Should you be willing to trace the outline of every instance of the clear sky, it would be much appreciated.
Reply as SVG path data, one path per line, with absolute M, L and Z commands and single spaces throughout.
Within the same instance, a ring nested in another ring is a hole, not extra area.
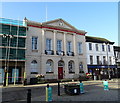
M 66 21 L 75 27 L 80 30 L 84 30 L 86 31 L 88 36 L 92 36 L 101 37 L 105 38 L 113 42 L 115 42 L 115 45 L 118 45 L 118 3 L 116 2 L 15 2 L 3 2 L 2 5 L 2 17 L 14 19 L 18 19 L 23 20 L 25 16 L 27 19 L 39 22 L 45 22 L 46 20 L 46 9 L 45 9 L 47 6 L 47 19 L 48 21 L 60 18 L 64 19 Z

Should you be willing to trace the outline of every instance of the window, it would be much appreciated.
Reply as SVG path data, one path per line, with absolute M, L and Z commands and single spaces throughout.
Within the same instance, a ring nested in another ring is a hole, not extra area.
M 31 63 L 31 74 L 38 74 L 37 67 L 38 69 L 37 61 L 35 60 L 34 59 Z
M 99 50 L 98 45 L 99 44 L 94 45 L 96 46 L 96 51 L 98 51 Z
M 109 57 L 109 62 L 111 66 L 112 64 L 112 57 Z
M 69 41 L 67 43 L 67 52 L 72 52 L 72 43 L 73 42 Z
M 57 51 L 62 51 L 62 40 L 57 40 Z
M 82 43 L 80 42 L 78 42 L 78 54 L 81 54 L 82 52 Z
M 58 63 L 58 67 L 64 67 L 64 61 L 60 60 Z
M 106 46 L 102 45 L 102 51 L 105 51 L 105 47 Z
M 52 60 L 48 60 L 46 63 L 46 73 L 53 73 L 53 61 Z
M 80 61 L 79 68 L 79 73 L 84 73 L 83 67 L 83 63 L 81 62 Z
M 72 60 L 68 62 L 68 65 L 69 73 L 75 73 L 75 67 L 73 66 L 75 66 L 73 61 Z
M 103 64 L 106 65 L 106 56 L 103 56 Z
M 92 50 L 92 43 L 89 43 L 89 50 Z
M 100 64 L 99 57 L 100 56 L 95 57 L 97 58 L 97 64 L 99 65 Z
M 90 64 L 93 64 L 93 57 L 94 56 L 90 55 Z
M 37 47 L 37 43 L 38 37 L 32 37 L 32 50 L 37 50 L 38 48 Z
M 108 45 L 108 52 L 110 52 L 110 45 Z
M 46 50 L 52 50 L 52 40 L 50 39 L 46 39 Z

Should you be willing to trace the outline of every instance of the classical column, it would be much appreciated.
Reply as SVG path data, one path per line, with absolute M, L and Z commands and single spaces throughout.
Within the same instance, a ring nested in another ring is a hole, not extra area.
M 45 54 L 45 48 L 46 50 L 45 45 L 45 31 L 46 30 L 42 29 L 42 40 L 41 45 L 42 43 L 41 49 L 42 47 L 41 51 L 42 49 L 42 54 Z
M 53 31 L 54 35 L 53 42 L 53 47 L 54 55 L 56 55 L 56 37 L 57 31 L 55 30 Z
M 74 32 L 73 37 L 73 50 L 75 56 L 76 54 L 76 34 Z
M 66 43 L 66 34 L 68 34 L 64 32 L 63 36 L 64 35 L 63 45 L 63 47 L 64 45 L 63 50 L 65 54 L 65 56 L 67 51 L 66 48 L 67 48 L 66 45 L 67 41 Z

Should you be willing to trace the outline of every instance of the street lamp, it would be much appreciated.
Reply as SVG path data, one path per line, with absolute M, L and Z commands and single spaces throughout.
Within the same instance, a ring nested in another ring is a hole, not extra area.
M 3 34 L 2 37 L 7 39 L 6 44 L 6 51 L 5 58 L 5 62 L 4 75 L 4 79 L 3 86 L 7 86 L 8 84 L 8 66 L 9 58 L 10 50 L 11 38 L 13 38 L 13 35 L 5 34 Z M 8 47 L 7 48 L 7 46 L 8 46 Z
M 108 52 L 108 46 L 109 42 L 105 42 L 106 46 L 107 59 L 107 65 L 108 71 L 109 81 L 111 78 L 109 65 L 109 61 Z

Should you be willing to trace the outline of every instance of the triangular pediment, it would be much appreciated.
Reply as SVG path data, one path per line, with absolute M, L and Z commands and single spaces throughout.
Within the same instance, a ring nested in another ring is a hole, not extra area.
M 60 27 L 71 29 L 78 30 L 73 26 L 71 25 L 67 22 L 62 19 L 58 19 L 54 20 L 42 23 L 44 25 L 48 25 Z

